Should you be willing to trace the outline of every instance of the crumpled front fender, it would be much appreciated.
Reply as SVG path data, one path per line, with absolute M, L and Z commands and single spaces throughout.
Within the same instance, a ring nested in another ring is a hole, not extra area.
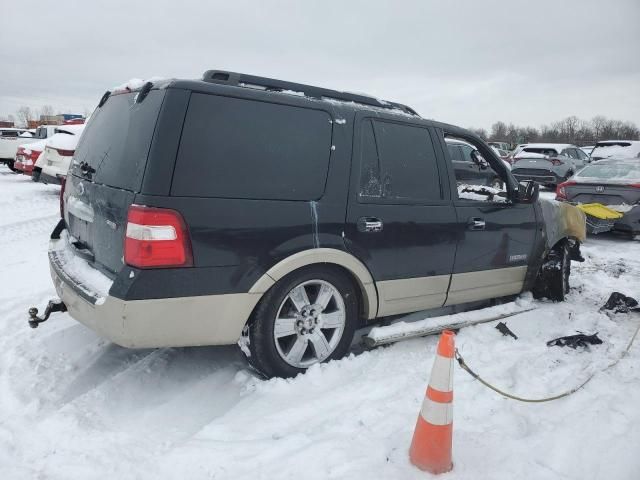
M 586 238 L 586 214 L 576 207 L 567 203 L 541 198 L 539 201 L 546 232 L 545 239 L 547 249 L 550 249 L 561 240 L 565 238 L 571 238 L 583 242 Z

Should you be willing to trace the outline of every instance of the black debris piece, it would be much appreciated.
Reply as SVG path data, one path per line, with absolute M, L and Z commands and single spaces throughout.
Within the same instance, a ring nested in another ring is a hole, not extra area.
M 577 347 L 581 347 L 588 348 L 588 345 L 594 345 L 601 344 L 604 342 L 597 336 L 597 332 L 591 335 L 586 335 L 581 333 L 574 335 L 567 336 L 554 339 L 547 342 L 547 346 L 558 346 L 562 347 L 567 346 L 576 349 Z
M 635 311 L 640 312 L 640 308 L 637 300 L 633 298 L 618 292 L 613 292 L 610 296 L 606 303 L 602 306 L 600 310 L 612 310 L 616 313 L 627 313 L 631 311 Z
M 495 328 L 503 334 L 503 336 L 507 336 L 508 335 L 512 337 L 517 340 L 518 338 L 508 327 L 504 322 L 499 322 L 496 326 Z

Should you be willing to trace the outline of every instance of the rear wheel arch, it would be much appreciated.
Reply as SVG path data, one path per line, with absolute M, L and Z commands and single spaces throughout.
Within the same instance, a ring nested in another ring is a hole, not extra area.
M 330 266 L 343 273 L 354 285 L 358 294 L 359 311 L 361 318 L 368 319 L 376 318 L 378 306 L 378 295 L 373 278 L 365 265 L 352 255 L 341 250 L 326 248 L 318 248 L 299 252 L 282 260 L 272 267 L 254 283 L 249 292 L 253 294 L 264 294 L 280 280 L 286 276 L 307 267 L 316 266 Z

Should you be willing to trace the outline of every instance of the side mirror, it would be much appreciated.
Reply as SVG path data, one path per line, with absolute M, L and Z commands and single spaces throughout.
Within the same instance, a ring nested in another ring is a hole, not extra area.
M 519 186 L 517 198 L 518 203 L 534 203 L 538 200 L 539 196 L 539 185 L 536 181 L 528 180 L 519 183 Z
M 488 168 L 488 164 L 476 149 L 471 152 L 471 157 L 473 162 L 480 167 L 481 170 L 484 170 Z

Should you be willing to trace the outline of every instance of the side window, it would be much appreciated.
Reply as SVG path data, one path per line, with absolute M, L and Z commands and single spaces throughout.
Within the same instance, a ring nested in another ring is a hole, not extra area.
M 382 189 L 380 169 L 380 164 L 372 122 L 367 120 L 362 123 L 361 144 L 361 164 L 360 187 L 360 197 L 382 197 Z
M 449 154 L 450 158 L 454 161 L 464 161 L 463 158 L 462 153 L 459 146 L 450 144 L 447 144 Z
M 578 158 L 583 161 L 588 159 L 588 156 L 580 149 L 576 149 L 577 155 L 578 153 Z
M 429 131 L 424 127 L 381 121 L 364 120 L 361 130 L 361 146 L 360 199 L 364 201 L 375 198 L 384 203 L 418 203 L 441 200 L 442 198 L 439 174 L 435 152 Z
M 563 150 L 562 154 L 568 156 L 573 159 L 577 159 L 579 158 L 575 150 L 576 149 L 570 148 Z
M 495 170 L 488 161 L 483 158 L 479 151 L 474 148 L 475 144 L 464 139 L 460 139 L 450 136 L 452 140 L 460 142 L 458 147 L 462 150 L 464 157 L 464 163 L 453 163 L 451 166 L 455 175 L 458 197 L 461 200 L 468 201 L 491 202 L 503 203 L 507 201 L 507 194 L 503 177 L 505 170 Z M 456 159 L 450 154 L 451 161 Z M 493 162 L 495 158 L 492 154 L 491 158 Z M 453 146 L 448 143 L 448 147 Z
M 182 134 L 171 191 L 173 195 L 183 196 L 310 201 L 320 198 L 324 192 L 331 150 L 332 126 L 330 115 L 323 111 L 264 102 L 196 93 L 192 93 Z

